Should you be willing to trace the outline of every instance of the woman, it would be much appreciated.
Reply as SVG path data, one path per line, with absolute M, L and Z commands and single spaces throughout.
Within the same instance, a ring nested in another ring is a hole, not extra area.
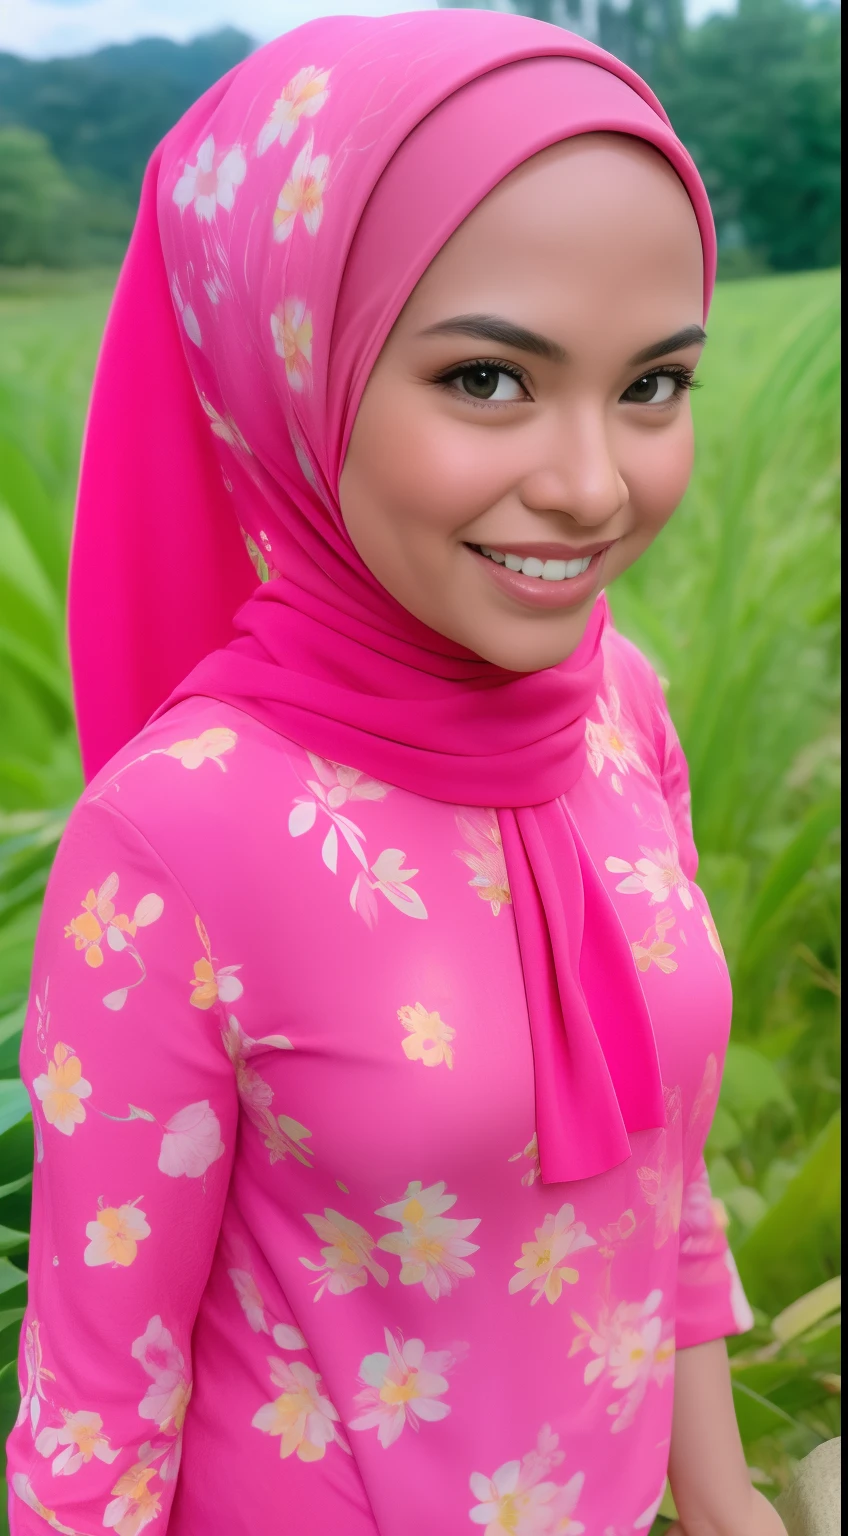
M 611 626 L 602 591 L 657 535 L 684 492 L 693 453 L 688 400 L 715 263 L 704 187 L 650 92 L 629 70 L 578 37 L 522 18 L 453 12 L 313 22 L 260 51 L 197 102 L 155 154 L 103 348 L 88 430 L 73 558 L 70 636 L 88 786 L 63 840 L 45 906 L 22 1060 L 38 1135 L 30 1303 L 24 1334 L 22 1411 L 11 1445 L 14 1531 L 137 1531 L 383 1536 L 649 1530 L 669 1471 L 684 1531 L 757 1535 L 783 1529 L 749 1482 L 735 1425 L 723 1337 L 751 1321 L 713 1206 L 701 1154 L 716 1100 L 731 1011 L 727 971 L 695 870 L 684 762 L 655 674 Z

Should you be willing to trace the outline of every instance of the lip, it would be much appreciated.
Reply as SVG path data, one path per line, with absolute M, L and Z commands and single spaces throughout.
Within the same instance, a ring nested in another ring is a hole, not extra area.
M 589 567 L 581 575 L 561 581 L 548 581 L 514 572 L 484 556 L 471 546 L 466 546 L 477 564 L 486 569 L 499 590 L 513 600 L 530 609 L 563 610 L 580 606 L 598 588 L 609 543 L 600 547 L 595 546 Z M 546 545 L 530 545 L 513 546 L 497 544 L 489 546 L 505 553 L 521 554 L 526 558 L 531 552 L 538 558 L 586 558 L 590 550 L 563 552 L 564 546 Z

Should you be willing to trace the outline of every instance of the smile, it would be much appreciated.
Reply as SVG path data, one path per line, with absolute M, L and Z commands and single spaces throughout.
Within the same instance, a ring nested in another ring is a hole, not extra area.
M 503 552 L 486 546 L 476 545 L 471 547 L 485 557 L 515 573 L 549 582 L 559 582 L 571 580 L 587 571 L 592 559 L 592 555 L 568 560 L 552 559 L 542 560 L 535 556 L 523 558 L 516 554 Z

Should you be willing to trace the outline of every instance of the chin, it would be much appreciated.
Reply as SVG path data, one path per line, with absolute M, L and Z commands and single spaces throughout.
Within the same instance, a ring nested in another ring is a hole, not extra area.
M 491 664 L 516 673 L 530 673 L 545 670 L 558 665 L 575 651 L 583 638 L 588 620 L 588 614 L 575 617 L 573 622 L 548 633 L 539 634 L 535 626 L 526 626 L 530 633 L 515 633 L 515 626 L 503 626 L 498 633 L 487 632 L 474 638 L 466 638 L 464 643 Z

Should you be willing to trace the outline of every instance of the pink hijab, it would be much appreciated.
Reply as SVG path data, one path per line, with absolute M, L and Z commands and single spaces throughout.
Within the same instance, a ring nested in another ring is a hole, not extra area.
M 681 177 L 698 217 L 704 253 L 706 311 L 716 266 L 713 226 L 702 180 L 651 92 L 629 69 L 580 37 L 526 18 L 463 10 L 313 21 L 261 49 L 206 93 L 165 138 L 148 167 L 137 224 L 106 328 L 87 427 L 71 564 L 70 644 L 84 765 L 90 777 L 156 713 L 198 693 L 231 702 L 303 747 L 433 799 L 498 808 L 517 924 L 534 1051 L 537 1123 L 543 1179 L 556 1183 L 600 1173 L 630 1156 L 629 1133 L 664 1124 L 663 1098 L 652 1028 L 628 945 L 561 796 L 583 771 L 585 715 L 599 686 L 606 602 L 598 602 L 578 651 L 560 666 L 529 676 L 503 672 L 427 628 L 399 606 L 358 559 L 341 520 L 337 486 L 359 399 L 387 334 L 421 274 L 460 222 L 504 176 L 539 150 L 576 134 L 605 130 L 634 135 L 659 147 Z M 89 645 L 93 613 L 109 649 Z

